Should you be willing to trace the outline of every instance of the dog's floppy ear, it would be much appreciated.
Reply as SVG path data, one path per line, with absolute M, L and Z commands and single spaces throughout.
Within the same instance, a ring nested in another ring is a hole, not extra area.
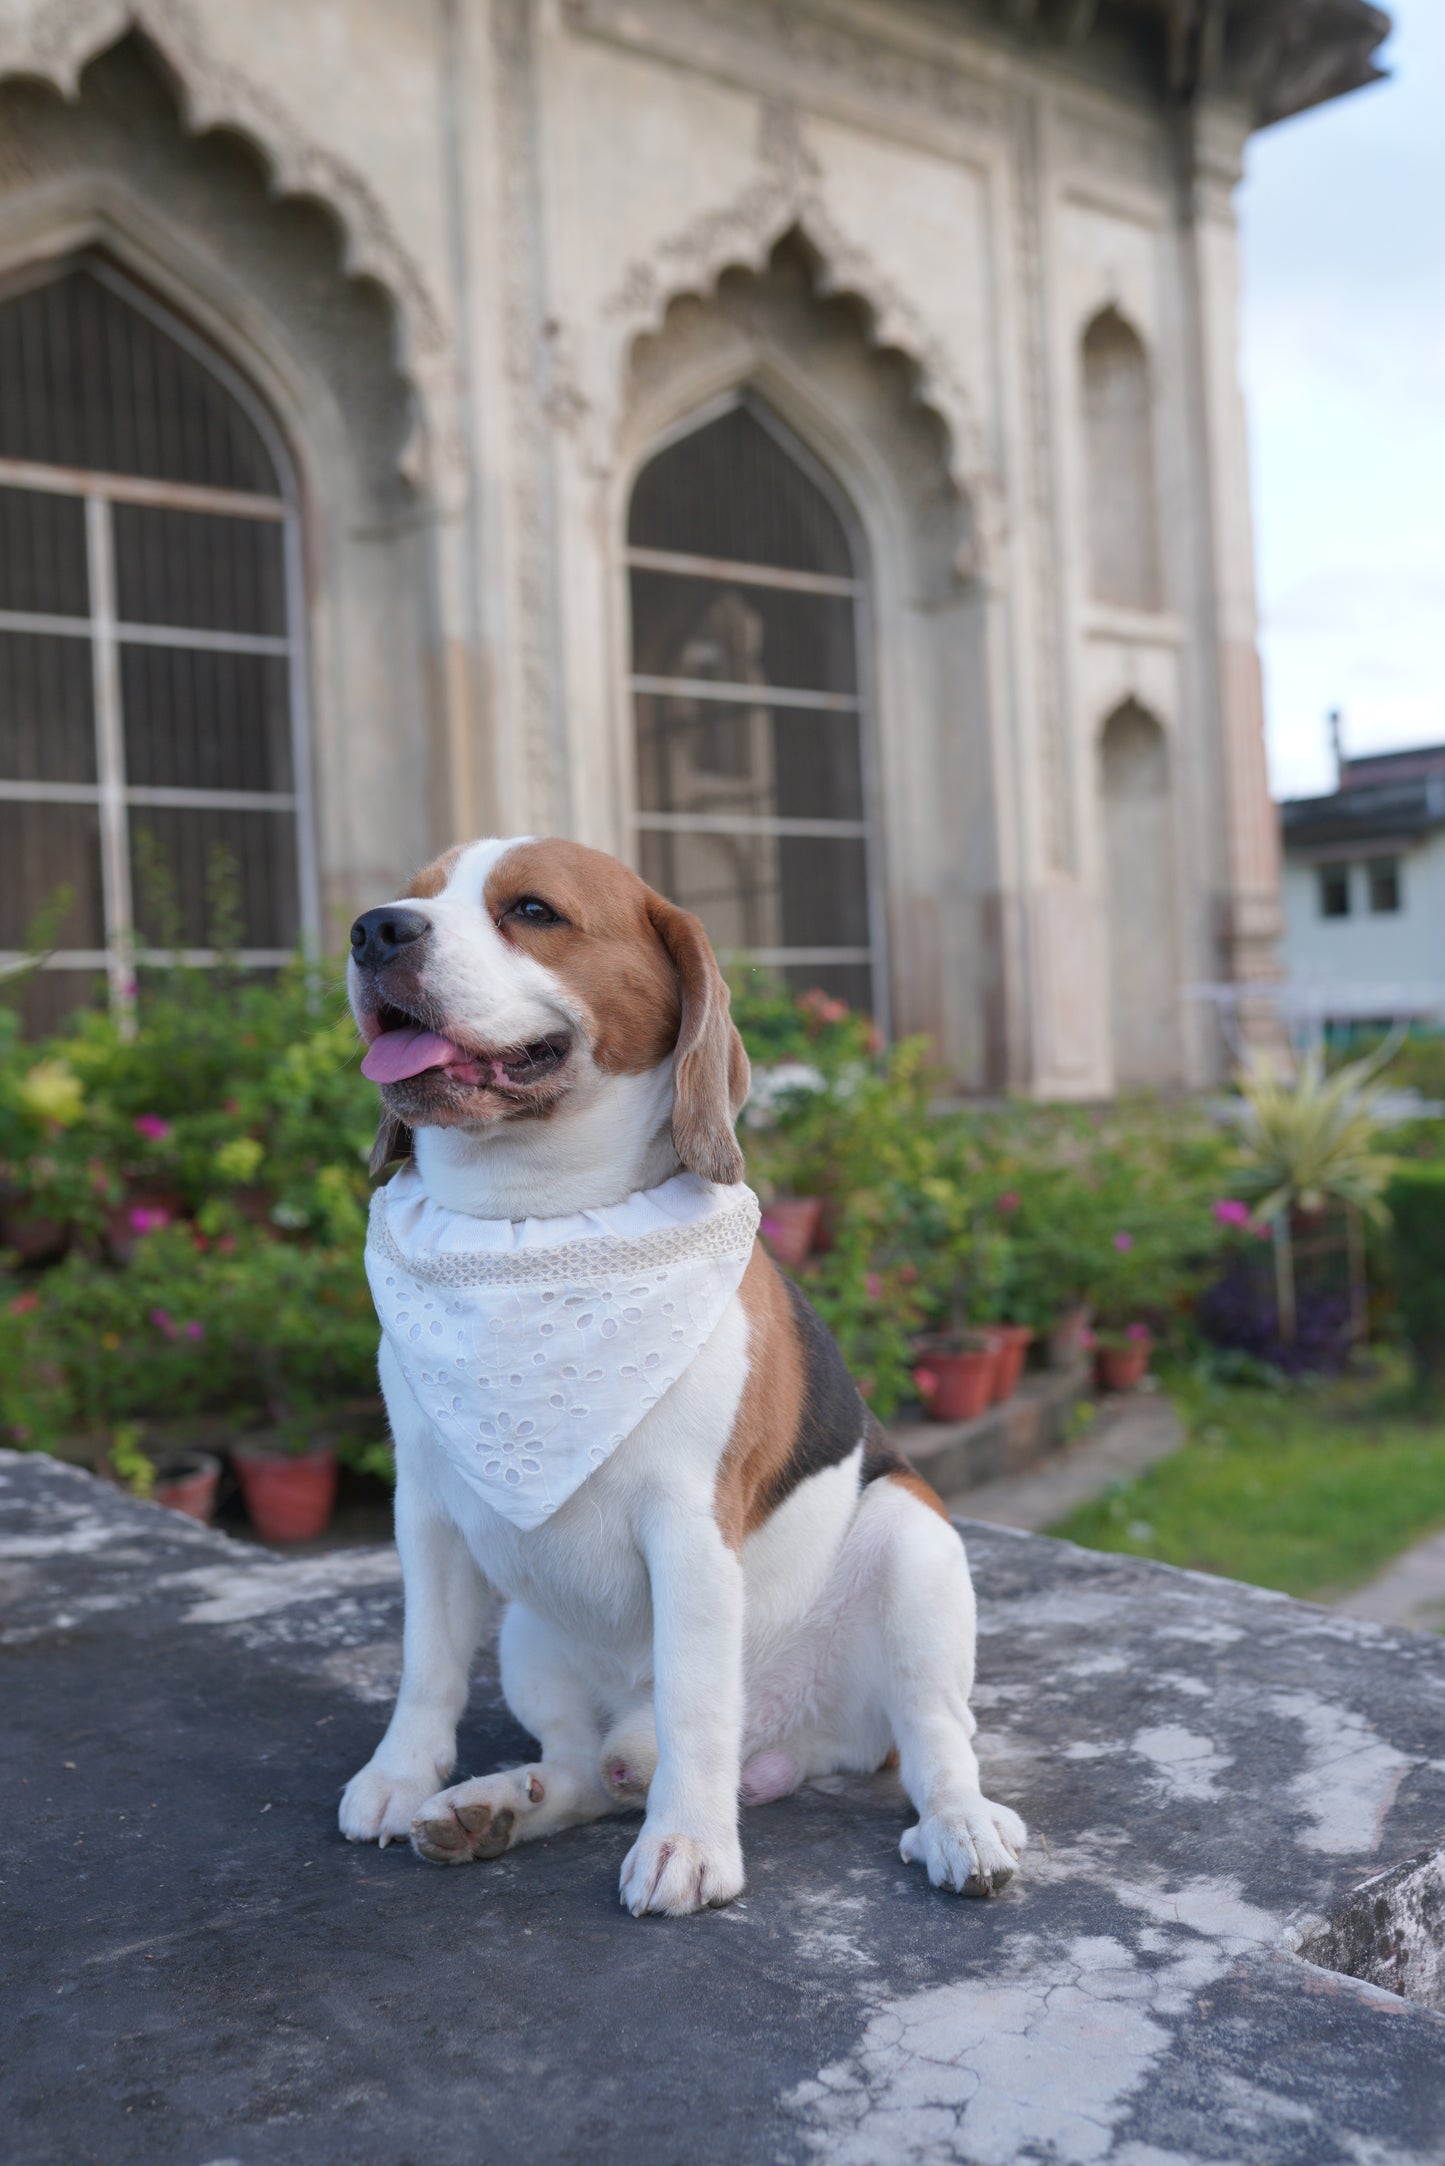
M 393 1161 L 408 1159 L 414 1155 L 414 1141 L 412 1129 L 391 1111 L 384 1110 L 379 1124 L 369 1162 L 369 1173 L 374 1179 Z
M 745 1163 L 732 1125 L 748 1094 L 751 1069 L 740 1036 L 730 1017 L 730 994 L 699 918 L 652 893 L 647 907 L 653 924 L 678 973 L 681 1011 L 674 1064 L 672 1131 L 677 1154 L 685 1168 L 704 1179 L 728 1185 L 742 1179 Z

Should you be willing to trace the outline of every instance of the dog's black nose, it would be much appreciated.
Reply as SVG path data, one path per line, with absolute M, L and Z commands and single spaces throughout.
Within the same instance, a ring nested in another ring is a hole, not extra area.
M 404 947 L 419 940 L 431 929 L 429 919 L 422 913 L 393 905 L 375 908 L 361 915 L 353 924 L 350 935 L 352 958 L 358 965 L 376 967 L 391 961 Z

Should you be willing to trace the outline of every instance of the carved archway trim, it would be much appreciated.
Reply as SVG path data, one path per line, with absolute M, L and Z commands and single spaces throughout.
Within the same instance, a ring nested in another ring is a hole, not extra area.
M 979 537 L 995 532 L 1000 498 L 973 403 L 940 337 L 927 325 L 899 286 L 840 225 L 823 197 L 820 174 L 790 107 L 771 107 L 764 112 L 760 147 L 761 171 L 728 203 L 703 215 L 659 243 L 649 259 L 631 264 L 610 298 L 605 312 L 618 333 L 623 371 L 637 339 L 661 332 L 669 307 L 683 299 L 710 300 L 729 271 L 765 272 L 774 249 L 789 233 L 797 233 L 816 259 L 815 290 L 820 298 L 845 298 L 860 305 L 870 346 L 901 354 L 913 372 L 913 395 L 944 427 L 948 473 L 971 509 Z
M 37 12 L 38 20 L 0 36 L 0 78 L 19 76 L 49 82 L 67 101 L 77 97 L 82 71 L 97 55 L 136 29 L 154 44 L 172 74 L 183 130 L 195 137 L 221 125 L 242 134 L 262 161 L 273 198 L 302 197 L 323 203 L 336 218 L 342 234 L 342 268 L 348 275 L 371 277 L 393 297 L 397 311 L 400 366 L 420 386 L 447 344 L 442 318 L 420 269 L 400 241 L 374 192 L 360 173 L 307 137 L 281 103 L 239 70 L 216 58 L 185 0 L 58 0 Z

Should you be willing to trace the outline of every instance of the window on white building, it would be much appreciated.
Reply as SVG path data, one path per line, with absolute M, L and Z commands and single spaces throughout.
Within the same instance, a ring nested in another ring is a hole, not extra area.
M 1320 866 L 1318 873 L 1320 913 L 1322 917 L 1337 919 L 1348 917 L 1351 913 L 1350 868 L 1344 864 Z
M 309 913 L 296 506 L 272 429 L 249 391 L 183 326 L 102 260 L 87 257 L 0 301 L 0 970 L 43 933 L 45 961 L 29 980 L 25 1010 L 33 1028 L 51 1027 L 103 982 L 123 1014 L 148 968 L 177 954 L 205 966 L 223 935 L 245 965 L 266 968 L 287 958 Z
M 633 491 L 628 530 L 640 870 L 650 883 L 700 916 L 721 956 L 739 955 L 775 969 L 796 992 L 817 987 L 870 1014 L 883 1008 L 880 925 L 859 636 L 866 591 L 840 505 L 831 486 L 769 410 L 746 399 L 661 450 L 643 469 Z
M 1368 866 L 1369 907 L 1372 914 L 1390 914 L 1399 912 L 1402 906 L 1401 872 L 1400 859 L 1391 857 L 1372 860 Z

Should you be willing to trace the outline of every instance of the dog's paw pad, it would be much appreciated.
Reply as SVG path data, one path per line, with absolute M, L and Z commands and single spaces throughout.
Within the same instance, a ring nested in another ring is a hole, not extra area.
M 496 1808 L 483 1801 L 446 1807 L 437 1802 L 441 1809 L 427 1809 L 414 1820 L 409 1834 L 413 1848 L 420 1857 L 435 1863 L 459 1864 L 501 1856 L 510 1845 L 515 1816 L 509 1808 Z

